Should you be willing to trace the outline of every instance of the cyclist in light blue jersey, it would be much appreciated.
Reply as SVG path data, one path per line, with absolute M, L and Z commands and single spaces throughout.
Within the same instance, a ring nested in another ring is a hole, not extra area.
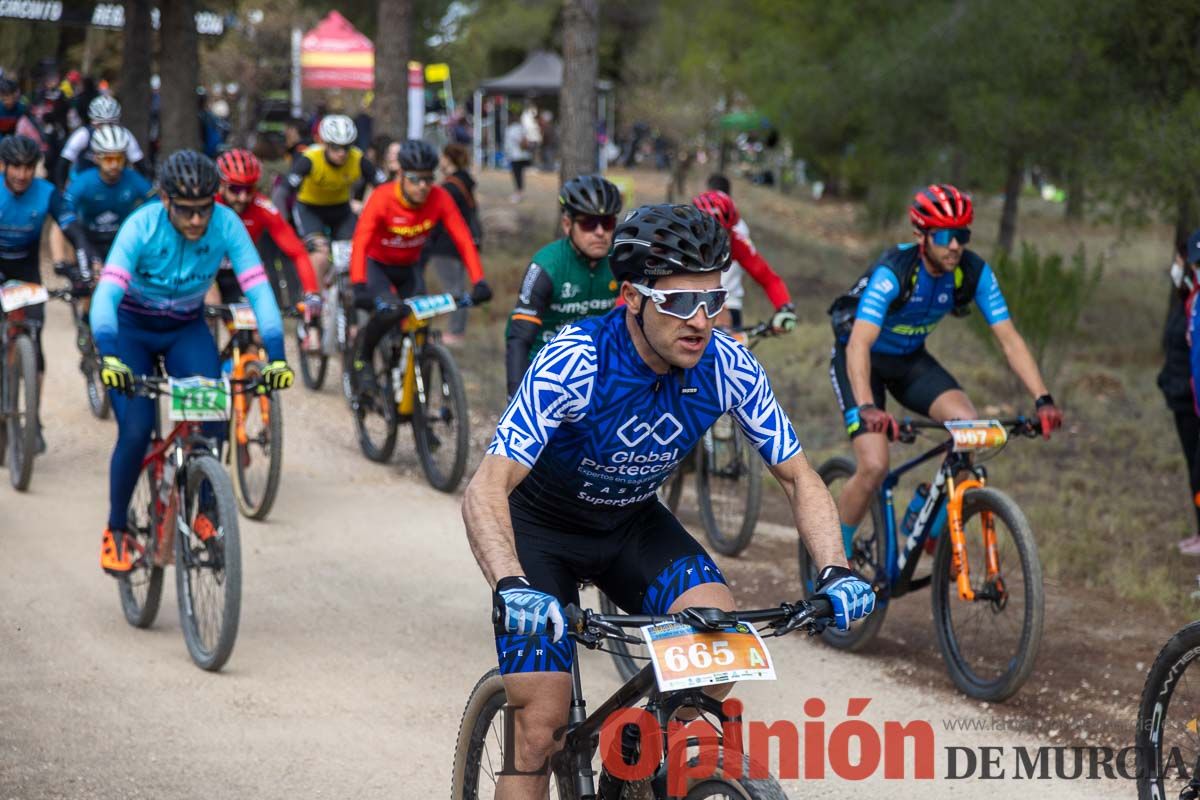
M 42 151 L 35 141 L 17 133 L 0 140 L 0 161 L 5 168 L 0 188 L 0 283 L 10 280 L 41 284 L 40 261 L 40 245 L 46 220 L 51 217 L 76 248 L 77 274 L 85 278 L 92 257 L 91 248 L 73 210 L 53 184 L 34 175 Z M 45 361 L 40 335 L 45 313 L 45 303 L 25 308 L 36 353 L 39 388 L 43 384 Z M 40 418 L 37 422 L 37 452 L 44 452 L 46 447 Z
M 830 307 L 836 339 L 829 373 L 855 452 L 857 470 L 844 487 L 838 500 L 844 545 L 849 554 L 856 529 L 889 469 L 888 442 L 897 433 L 897 420 L 885 410 L 887 392 L 908 409 L 939 421 L 977 418 L 977 411 L 954 378 L 925 350 L 925 340 L 946 314 L 966 315 L 972 302 L 978 307 L 999 342 L 1010 366 L 1031 394 L 1046 438 L 1062 424 L 1062 415 L 1048 391 L 1033 356 L 1011 320 L 1007 305 L 991 267 L 978 254 L 966 249 L 974 212 L 970 198 L 951 185 L 932 185 L 917 194 L 908 212 L 917 242 L 895 246 L 883 254 L 876 265 Z
M 260 258 L 237 213 L 214 202 L 220 178 L 213 161 L 198 153 L 185 149 L 169 156 L 159 170 L 160 203 L 151 203 L 135 211 L 123 224 L 110 250 L 92 301 L 90 318 L 96 345 L 102 357 L 101 379 L 113 391 L 113 407 L 118 421 L 118 435 L 110 466 L 110 511 L 102 539 L 101 568 L 118 577 L 132 567 L 124 536 L 128 506 L 152 432 L 154 414 L 152 399 L 127 396 L 135 375 L 152 374 L 160 356 L 170 376 L 221 377 L 217 348 L 203 317 L 203 297 L 227 257 L 253 309 L 269 361 L 261 376 L 269 389 L 290 387 L 294 377 L 285 360 L 282 320 Z M 220 441 L 224 437 L 225 423 L 205 423 L 205 435 Z M 203 507 L 197 524 L 204 525 Z
M 830 597 L 842 629 L 874 609 L 871 585 L 849 572 L 841 552 L 835 506 L 822 481 L 808 463 L 791 423 L 777 402 L 762 367 L 747 348 L 712 327 L 727 298 L 720 276 L 731 260 L 728 235 L 715 218 L 688 204 L 639 207 L 616 227 L 609 264 L 625 305 L 606 314 L 568 325 L 536 354 L 498 425 L 495 437 L 464 497 L 463 512 L 471 548 L 493 592 L 497 656 L 510 705 L 523 708 L 514 746 L 515 767 L 527 773 L 501 775 L 497 794 L 506 798 L 546 798 L 548 776 L 529 774 L 556 749 L 555 731 L 566 723 L 571 690 L 572 642 L 563 636 L 562 605 L 578 601 L 578 582 L 589 579 L 628 613 L 665 614 L 696 605 L 733 610 L 734 600 L 717 565 L 656 497 L 656 490 L 719 416 L 730 412 L 782 485 L 805 544 L 823 566 L 816 590 Z

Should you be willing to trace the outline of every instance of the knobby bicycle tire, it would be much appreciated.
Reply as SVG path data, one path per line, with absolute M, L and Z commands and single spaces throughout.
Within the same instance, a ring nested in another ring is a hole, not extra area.
M 160 607 L 163 581 L 163 567 L 155 565 L 158 542 L 158 530 L 161 519 L 158 497 L 159 485 L 154 478 L 154 467 L 161 461 L 151 461 L 140 472 L 128 508 L 127 534 L 137 542 L 142 554 L 132 570 L 118 579 L 118 591 L 125 619 L 133 627 L 146 628 L 153 624 Z
M 1139 761 L 1137 773 L 1138 800 L 1172 800 L 1179 795 L 1175 787 L 1168 791 L 1164 786 L 1162 750 L 1164 734 L 1169 728 L 1171 702 L 1177 689 L 1182 683 L 1185 672 L 1200 654 L 1200 622 L 1193 622 L 1174 634 L 1158 654 L 1147 675 L 1140 701 L 1135 741 Z M 1181 753 L 1184 765 L 1189 769 L 1194 766 L 1196 754 Z M 1186 724 L 1195 718 L 1195 709 L 1188 707 L 1180 715 Z
M 718 442 L 711 427 L 697 446 L 698 466 L 696 473 L 696 489 L 701 520 L 710 544 L 717 552 L 731 557 L 739 555 L 749 544 L 754 534 L 761 507 L 762 471 L 758 456 L 750 446 L 739 426 L 731 420 L 717 420 L 732 426 L 729 441 Z M 713 479 L 722 471 L 730 468 L 730 463 L 735 471 L 729 496 L 745 501 L 741 513 L 740 524 L 730 519 L 721 520 L 716 508 L 716 484 Z M 726 452 L 724 460 L 717 455 L 717 447 L 727 448 L 732 454 Z
M 708 800 L 714 798 L 729 798 L 733 800 L 787 800 L 787 795 L 776 779 L 756 764 L 753 768 L 753 774 L 766 774 L 766 777 L 758 778 L 747 777 L 752 773 L 752 761 L 748 755 L 742 755 L 741 777 L 733 778 L 724 775 L 724 760 L 726 753 L 723 749 L 718 756 L 717 764 L 712 777 L 697 779 L 688 789 L 685 800 Z M 689 767 L 695 768 L 698 764 L 698 758 L 689 759 Z
M 111 409 L 111 401 L 108 391 L 101 381 L 97 365 L 99 360 L 90 326 L 76 315 L 77 343 L 81 358 L 81 371 L 85 379 L 85 391 L 91 413 L 98 419 L 107 419 Z
M 7 423 L 8 462 L 11 484 L 17 491 L 26 491 L 30 485 L 37 448 L 39 393 L 37 374 L 36 352 L 32 341 L 29 336 L 23 334 L 12 340 L 14 362 L 4 365 L 7 371 L 5 407 L 8 414 Z M 24 414 L 19 414 L 22 393 L 24 397 Z
M 1021 632 L 1015 653 L 1006 654 L 1008 667 L 995 680 L 988 680 L 976 674 L 969 662 L 969 654 L 964 654 L 953 625 L 953 604 L 960 603 L 955 582 L 951 575 L 951 538 L 948 531 L 938 544 L 932 575 L 932 599 L 934 622 L 940 648 L 951 678 L 960 691 L 975 699 L 999 702 L 1011 697 L 1025 682 L 1033 668 L 1040 642 L 1044 616 L 1044 592 L 1040 562 L 1031 526 L 1016 502 L 999 490 L 987 487 L 967 491 L 963 499 L 963 524 L 979 513 L 990 512 L 1002 522 L 1012 536 L 1024 582 Z M 971 559 L 971 571 L 984 570 L 982 560 Z M 1003 570 L 1011 576 L 1011 564 L 1001 564 Z
M 864 519 L 855 534 L 856 555 L 849 566 L 877 587 L 886 580 L 876 571 L 886 569 L 886 537 L 882 507 L 877 496 L 873 496 L 869 507 L 870 537 L 864 527 L 868 520 Z M 867 618 L 856 623 L 847 631 L 838 631 L 834 625 L 827 626 L 821 636 L 826 643 L 838 649 L 858 651 L 870 644 L 878 634 L 886 618 L 887 604 L 877 602 L 874 610 Z M 856 473 L 856 463 L 851 457 L 837 456 L 826 461 L 817 470 L 826 486 L 830 486 L 834 481 L 847 479 Z M 818 573 L 823 566 L 814 562 L 801 540 L 799 547 L 799 568 L 803 597 L 808 600 L 815 592 L 815 581 Z
M 305 338 L 296 335 L 298 357 L 302 379 L 306 388 L 313 391 L 319 391 L 323 386 L 327 372 L 329 357 L 324 351 L 324 331 L 322 326 L 317 326 L 319 346 L 318 352 L 310 352 L 305 349 Z
M 429 340 L 420 350 L 418 360 L 424 381 L 425 405 L 416 401 L 412 418 L 415 445 L 422 468 L 431 486 L 440 491 L 451 493 L 457 489 L 465 470 L 469 445 L 469 422 L 467 398 L 463 379 L 451 353 L 441 344 Z M 426 406 L 440 395 L 448 404 L 448 408 L 441 408 L 441 418 L 449 412 L 455 424 L 453 441 L 448 442 L 438 436 L 439 420 L 436 416 L 431 422 Z M 454 455 L 447 470 L 438 463 L 436 450 L 448 446 L 454 447 Z M 435 362 L 440 380 L 435 387 L 429 377 Z
M 185 464 L 186 474 L 183 514 L 190 528 L 196 517 L 193 511 L 199 508 L 201 483 L 207 482 L 212 492 L 217 518 L 214 526 L 223 531 L 220 553 L 222 568 L 222 579 L 218 590 L 223 596 L 224 606 L 211 647 L 205 641 L 197 611 L 195 593 L 198 575 L 193 577 L 190 567 L 195 561 L 191 551 L 193 538 L 180 529 L 175 534 L 175 571 L 181 625 L 189 653 L 197 666 L 208 671 L 218 671 L 228 660 L 236 640 L 240 616 L 242 569 L 237 507 L 229 475 L 212 455 L 192 455 Z M 210 556 L 215 551 L 205 549 Z
M 246 398 L 246 415 L 260 414 L 260 403 L 265 400 L 268 404 L 268 422 L 264 431 L 267 441 L 268 467 L 266 480 L 258 497 L 249 485 L 248 465 L 251 459 L 263 457 L 264 449 L 260 447 L 252 447 L 249 442 L 244 446 L 239 443 L 236 434 L 236 413 L 230 417 L 229 451 L 234 462 L 236 496 L 240 512 L 249 519 L 262 520 L 268 516 L 276 498 L 280 483 L 283 452 L 283 435 L 282 402 L 278 392 L 269 392 L 265 395 L 249 394 Z M 263 366 L 260 362 L 255 362 L 249 366 L 247 377 L 260 374 Z
M 396 445 L 399 423 L 395 400 L 395 389 L 392 380 L 393 369 L 399 359 L 399 348 L 393 346 L 393 340 L 388 333 L 377 346 L 374 355 L 378 394 L 373 398 L 363 398 L 353 410 L 353 414 L 360 448 L 366 458 L 377 463 L 386 463 L 391 459 Z M 378 416 L 386 426 L 382 438 L 376 438 L 368 423 L 368 415 Z M 366 403 L 373 403 L 375 407 L 370 409 Z

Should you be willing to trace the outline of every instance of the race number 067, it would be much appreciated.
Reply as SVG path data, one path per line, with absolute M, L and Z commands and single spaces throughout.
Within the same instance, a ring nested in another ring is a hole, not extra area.
M 722 640 L 717 640 L 710 643 L 702 641 L 692 643 L 687 649 L 679 645 L 667 647 L 664 653 L 664 659 L 669 670 L 678 673 L 687 671 L 690 665 L 697 669 L 708 669 L 714 662 L 719 666 L 727 666 L 733 663 L 735 654 L 730 650 L 728 641 Z

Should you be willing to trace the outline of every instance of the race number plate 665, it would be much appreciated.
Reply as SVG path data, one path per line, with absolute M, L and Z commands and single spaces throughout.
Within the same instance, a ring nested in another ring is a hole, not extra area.
M 761 637 L 753 626 L 739 622 L 719 631 L 702 631 L 682 623 L 664 623 L 641 628 L 649 650 L 659 689 L 664 692 L 746 680 L 776 680 L 773 662 Z
M 230 415 L 230 386 L 228 381 L 224 379 L 217 380 L 200 377 L 192 377 L 179 379 L 171 378 L 169 384 L 171 403 L 168 417 L 173 421 L 218 421 L 227 420 Z

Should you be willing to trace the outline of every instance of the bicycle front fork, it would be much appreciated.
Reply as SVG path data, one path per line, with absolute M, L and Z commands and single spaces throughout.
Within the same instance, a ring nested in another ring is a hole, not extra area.
M 1000 569 L 993 513 L 984 509 L 980 514 L 986 565 L 986 590 L 992 597 L 978 597 L 970 582 L 970 569 L 964 527 L 963 502 L 966 491 L 985 488 L 984 478 L 980 477 L 957 482 L 950 476 L 947 481 L 949 495 L 948 518 L 952 551 L 951 562 L 951 573 L 955 578 L 959 596 L 962 600 L 970 602 L 979 599 L 1002 602 L 1005 594 Z

